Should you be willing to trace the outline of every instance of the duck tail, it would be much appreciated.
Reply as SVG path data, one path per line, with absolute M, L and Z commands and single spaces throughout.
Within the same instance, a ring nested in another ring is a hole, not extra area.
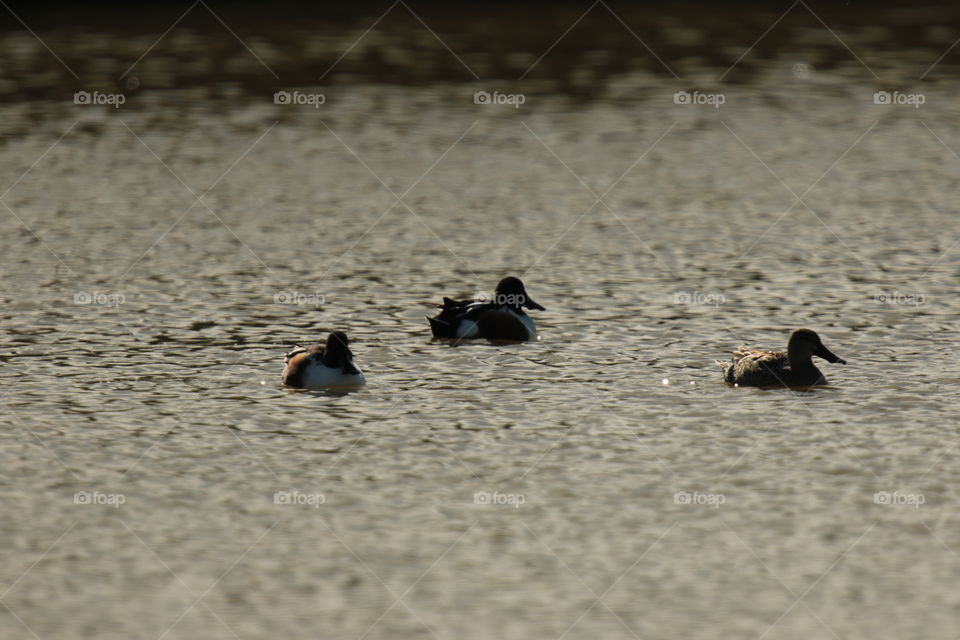
M 724 381 L 729 383 L 733 383 L 733 374 L 735 367 L 736 360 L 725 361 L 715 360 L 716 364 L 720 367 L 723 373 Z
M 427 317 L 434 338 L 445 338 L 456 337 L 452 327 L 450 324 L 438 318 Z

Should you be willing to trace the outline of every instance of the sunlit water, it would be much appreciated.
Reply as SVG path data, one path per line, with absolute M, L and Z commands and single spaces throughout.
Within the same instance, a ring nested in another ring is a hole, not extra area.
M 745 58 L 736 83 L 716 81 L 778 15 L 759 13 L 720 61 L 668 59 L 677 81 L 632 41 L 631 54 L 648 67 L 605 72 L 583 96 L 549 84 L 549 55 L 528 80 L 400 84 L 347 79 L 298 89 L 326 96 L 321 108 L 273 104 L 272 90 L 291 87 L 265 76 L 263 92 L 224 86 L 165 91 L 162 61 L 199 45 L 180 35 L 143 62 L 156 72 L 121 109 L 73 105 L 69 97 L 4 102 L 2 278 L 2 572 L 0 620 L 4 638 L 486 638 L 955 637 L 960 623 L 957 423 L 958 185 L 957 85 L 946 71 L 923 74 L 960 32 L 918 23 L 923 43 L 894 52 L 883 27 L 836 27 L 864 65 L 815 22 Z M 513 273 L 548 310 L 534 313 L 542 340 L 513 346 L 435 344 L 425 320 L 443 295 L 473 296 Z M 729 388 L 715 363 L 741 344 L 782 349 L 792 327 L 813 327 L 848 366 L 822 364 L 833 387 L 810 393 Z M 370 385 L 351 394 L 291 393 L 278 385 L 284 352 L 293 344 L 319 341 L 333 328 L 347 330 Z M 475 90 L 521 92 L 532 86 L 521 107 L 474 104 Z M 146 35 L 103 64 L 114 79 L 154 40 Z M 924 94 L 922 107 L 874 104 L 875 90 Z M 704 36 L 665 16 L 662 46 Z M 674 104 L 678 90 L 723 95 L 722 106 Z M 322 40 L 331 63 L 373 20 L 337 39 Z M 48 55 L 21 31 L 3 36 L 9 50 Z M 228 60 L 253 74 L 266 73 L 244 48 Z M 527 68 L 546 47 L 516 63 Z M 269 64 L 270 42 L 256 42 Z

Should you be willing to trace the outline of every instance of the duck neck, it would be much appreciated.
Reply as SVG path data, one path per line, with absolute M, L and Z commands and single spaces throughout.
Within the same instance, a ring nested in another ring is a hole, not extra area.
M 808 349 L 802 345 L 793 342 L 788 345 L 788 350 L 787 354 L 790 364 L 793 369 L 814 369 L 815 367 L 812 361 L 812 355 Z

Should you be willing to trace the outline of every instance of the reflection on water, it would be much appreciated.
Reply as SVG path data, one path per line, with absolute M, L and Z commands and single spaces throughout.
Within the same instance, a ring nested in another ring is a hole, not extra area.
M 104 637 L 314 637 L 319 624 L 338 637 L 700 637 L 735 636 L 940 637 L 954 632 L 957 559 L 955 436 L 958 262 L 955 51 L 937 61 L 960 35 L 956 10 L 795 8 L 761 39 L 782 12 L 595 7 L 556 43 L 586 8 L 500 9 L 479 15 L 398 5 L 364 36 L 380 12 L 264 19 L 235 10 L 214 15 L 199 5 L 157 43 L 176 15 L 89 27 L 52 14 L 35 29 L 63 63 L 15 23 L 0 38 L 7 69 L 0 83 L 3 146 L 3 409 L 4 585 L 3 625 L 11 638 Z M 433 344 L 427 322 L 444 295 L 469 298 L 512 273 L 548 311 L 534 313 L 543 340 L 517 346 Z M 808 393 L 727 388 L 715 363 L 739 345 L 782 349 L 790 328 L 812 327 L 850 364 L 820 366 L 836 388 Z M 346 329 L 369 386 L 353 394 L 288 393 L 278 385 L 285 351 L 293 344 L 318 341 L 332 328 Z M 124 96 L 123 105 L 95 104 L 95 93 Z

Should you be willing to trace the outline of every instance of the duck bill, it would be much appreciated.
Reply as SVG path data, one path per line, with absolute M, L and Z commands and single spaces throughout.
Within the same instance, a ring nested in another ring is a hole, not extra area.
M 842 359 L 830 351 L 826 347 L 822 347 L 813 355 L 816 355 L 821 358 L 822 358 L 830 363 L 839 363 L 845 365 L 846 361 Z
M 527 296 L 523 305 L 528 308 L 534 310 L 538 310 L 545 311 L 545 307 L 537 303 Z

